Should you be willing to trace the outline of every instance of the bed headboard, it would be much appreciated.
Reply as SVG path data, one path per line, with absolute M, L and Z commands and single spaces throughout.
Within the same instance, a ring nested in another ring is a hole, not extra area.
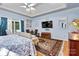
M 51 39 L 51 33 L 49 32 L 42 32 L 41 35 L 42 38 Z

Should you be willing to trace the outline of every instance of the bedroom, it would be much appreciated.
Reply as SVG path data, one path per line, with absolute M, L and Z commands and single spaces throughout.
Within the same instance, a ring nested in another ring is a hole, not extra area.
M 35 56 L 33 55 L 38 56 L 68 56 L 75 55 L 77 54 L 69 54 L 72 53 L 68 50 L 70 49 L 70 50 L 72 49 L 68 46 L 72 44 L 69 44 L 69 42 L 73 41 L 74 43 L 75 38 L 75 36 L 78 40 L 79 39 L 77 34 L 74 34 L 73 34 L 75 30 L 76 33 L 79 33 L 76 31 L 79 29 L 77 26 L 77 29 L 73 26 L 72 26 L 71 22 L 72 23 L 79 19 L 79 11 L 78 13 L 79 7 L 79 3 L 25 3 L 27 4 L 21 3 L 0 3 L 0 55 L 7 56 Z M 68 40 L 70 39 L 74 39 L 74 40 Z M 79 51 L 78 53 L 77 55 L 79 55 Z M 72 34 L 74 35 L 72 36 L 71 36 Z M 77 51 L 76 49 L 75 53 Z M 79 21 L 76 21 L 76 23 L 77 22 Z M 78 42 L 77 44 L 79 44 Z M 78 47 L 78 45 L 76 46 Z M 79 48 L 76 48 L 78 49 L 79 49 Z

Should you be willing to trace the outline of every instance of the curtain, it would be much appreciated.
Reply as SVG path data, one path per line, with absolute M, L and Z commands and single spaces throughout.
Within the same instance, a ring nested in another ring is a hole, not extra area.
M 25 21 L 21 20 L 21 32 L 24 32 L 24 22 Z
M 1 19 L 0 24 L 0 36 L 5 35 L 6 35 L 7 23 L 7 18 L 5 17 L 1 17 L 0 21 Z

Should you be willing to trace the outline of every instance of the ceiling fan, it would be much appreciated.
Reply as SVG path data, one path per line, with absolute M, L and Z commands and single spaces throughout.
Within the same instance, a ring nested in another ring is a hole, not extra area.
M 25 3 L 24 6 L 20 6 L 26 8 L 26 11 L 30 12 L 31 14 L 31 12 L 36 10 L 35 5 L 36 7 L 37 3 Z

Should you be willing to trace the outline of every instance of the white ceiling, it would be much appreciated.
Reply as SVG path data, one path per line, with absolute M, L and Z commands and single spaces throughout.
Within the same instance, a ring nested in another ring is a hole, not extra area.
M 39 3 L 35 6 L 33 7 L 37 9 L 35 11 L 31 11 L 31 13 L 25 10 L 27 9 L 24 8 L 19 6 L 24 6 L 26 4 L 22 3 L 0 3 L 0 8 L 10 11 L 11 11 L 24 15 L 32 17 L 42 14 L 47 13 L 52 11 L 59 10 L 65 8 L 66 8 L 66 4 L 64 3 Z

